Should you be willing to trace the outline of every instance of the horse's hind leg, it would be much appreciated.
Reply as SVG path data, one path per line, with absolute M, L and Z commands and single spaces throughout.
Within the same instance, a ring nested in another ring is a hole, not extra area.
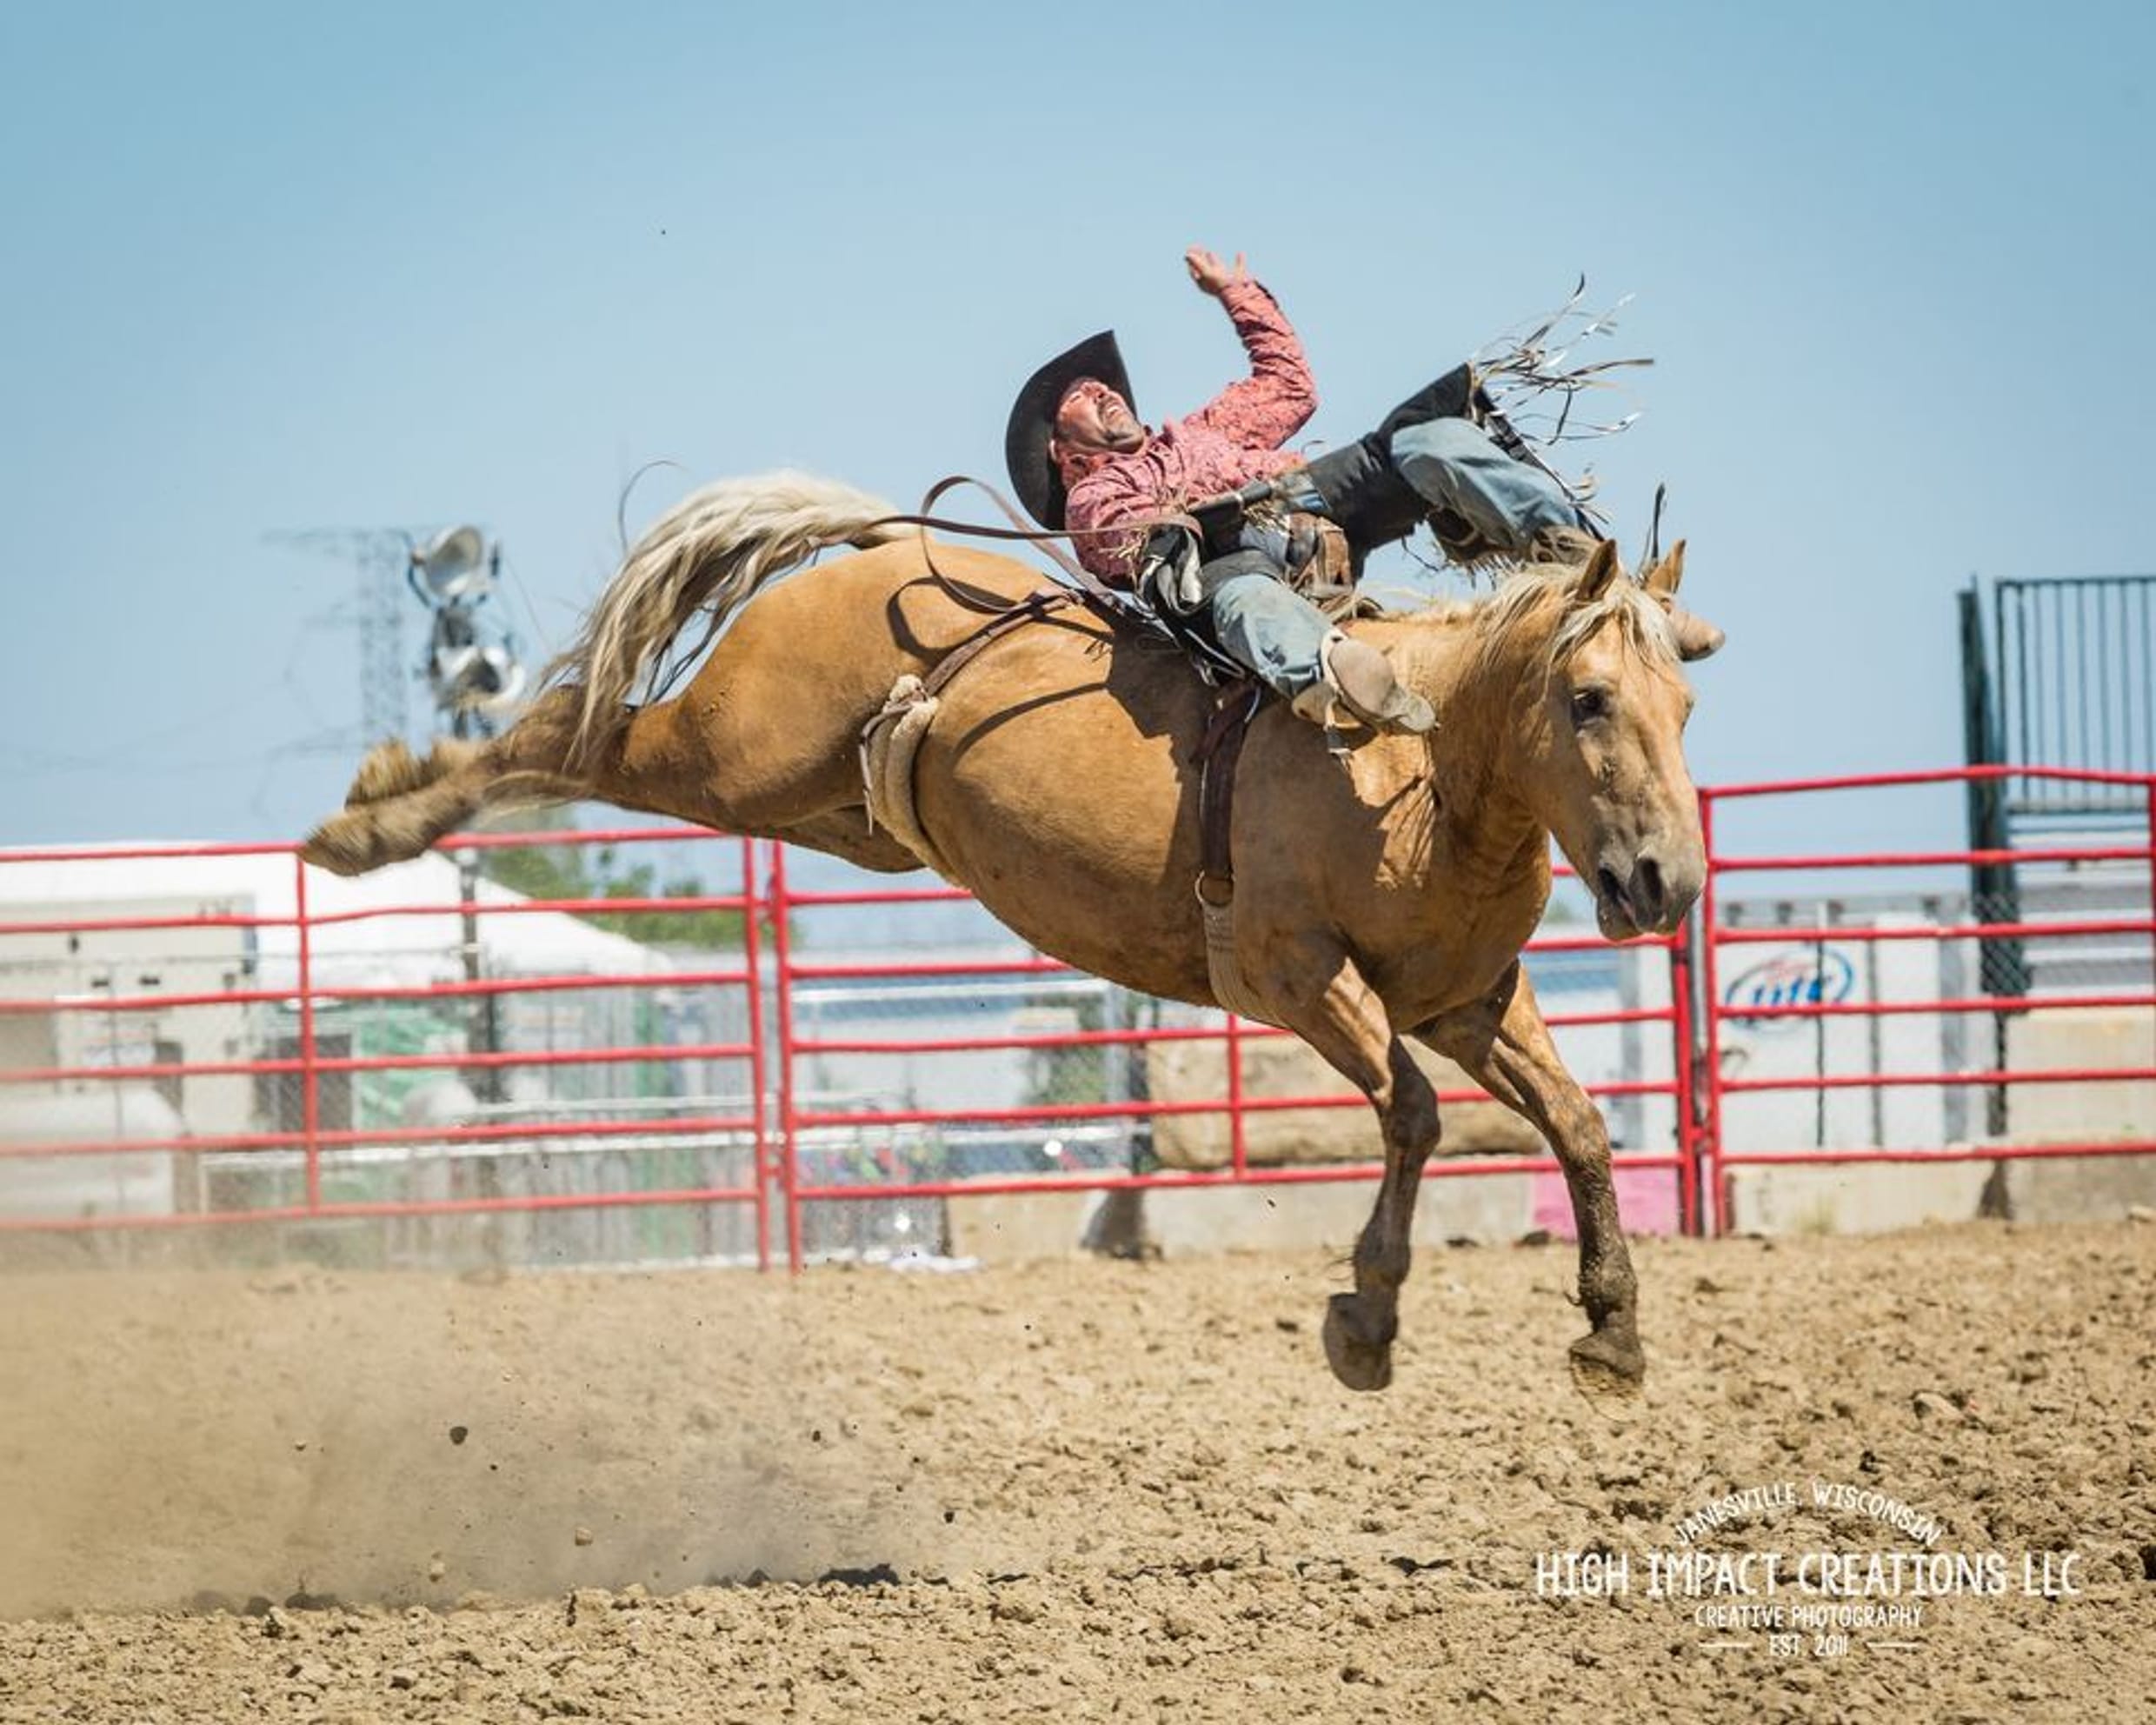
M 1574 1380 L 1589 1393 L 1636 1392 L 1645 1375 L 1645 1358 L 1638 1335 L 1636 1282 L 1614 1198 L 1607 1127 L 1600 1114 L 1559 1057 L 1524 972 L 1516 964 L 1505 982 L 1483 1002 L 1419 1028 L 1414 1034 L 1454 1060 L 1496 1098 L 1536 1126 L 1557 1156 L 1567 1181 L 1580 1243 L 1579 1292 L 1593 1330 L 1570 1347 Z
M 487 776 L 479 769 L 486 745 L 443 738 L 422 758 L 396 739 L 376 746 L 363 761 L 347 796 L 344 809 L 318 825 L 302 848 L 307 862 L 336 874 L 354 876 L 419 855 L 442 836 L 465 822 L 484 804 Z
M 302 847 L 306 861 L 336 873 L 353 876 L 415 856 L 489 808 L 543 806 L 582 796 L 582 779 L 568 769 L 569 703 L 559 691 L 543 696 L 500 737 L 488 742 L 440 739 L 421 757 L 398 739 L 380 743 L 364 759 L 351 785 L 343 810 L 320 824 Z
M 1410 1269 L 1411 1232 L 1421 1174 L 1440 1140 L 1441 1126 L 1434 1090 L 1393 1029 L 1382 1003 L 1345 954 L 1311 949 L 1310 988 L 1287 996 L 1317 1001 L 1315 1012 L 1298 1012 L 1290 1027 L 1367 1096 L 1382 1126 L 1386 1166 L 1371 1215 L 1358 1238 L 1354 1255 L 1354 1291 L 1331 1296 L 1322 1333 L 1328 1361 L 1336 1377 L 1351 1389 L 1381 1390 L 1392 1381 L 1391 1345 L 1397 1332 L 1398 1294 Z
M 870 829 L 862 810 L 858 764 L 850 747 L 818 737 L 803 727 L 743 725 L 742 707 L 719 710 L 684 699 L 652 703 L 628 716 L 587 763 L 575 755 L 579 691 L 567 688 L 543 695 L 502 736 L 487 743 L 442 740 L 423 758 L 394 740 L 376 747 L 362 764 L 342 812 L 321 824 L 303 848 L 307 861 L 340 874 L 355 875 L 417 855 L 486 810 L 589 799 L 730 833 L 792 839 L 887 873 L 917 869 L 919 861 L 886 833 Z

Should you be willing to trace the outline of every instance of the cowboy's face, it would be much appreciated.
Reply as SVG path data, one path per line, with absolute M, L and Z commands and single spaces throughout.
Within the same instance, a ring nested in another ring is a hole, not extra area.
M 1057 412 L 1053 444 L 1070 452 L 1132 453 L 1143 446 L 1148 432 L 1121 396 L 1097 380 L 1081 379 L 1066 393 Z

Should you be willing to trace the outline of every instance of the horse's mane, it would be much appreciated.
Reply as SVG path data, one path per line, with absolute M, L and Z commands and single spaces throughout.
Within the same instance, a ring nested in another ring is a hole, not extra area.
M 1538 623 L 1546 609 L 1562 605 L 1566 610 L 1549 636 L 1547 650 L 1550 664 L 1560 665 L 1607 623 L 1620 629 L 1627 645 L 1648 663 L 1674 667 L 1680 663 L 1677 643 L 1667 609 L 1638 582 L 1620 574 L 1608 583 L 1602 595 L 1588 604 L 1570 603 L 1585 570 L 1583 565 L 1522 564 L 1501 571 L 1494 591 L 1472 598 L 1441 601 L 1405 616 L 1406 622 L 1471 631 L 1476 658 L 1486 661 L 1505 652 L 1517 632 Z

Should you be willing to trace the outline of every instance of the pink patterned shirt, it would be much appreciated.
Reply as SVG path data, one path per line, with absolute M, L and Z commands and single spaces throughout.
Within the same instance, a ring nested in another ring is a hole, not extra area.
M 1228 283 L 1220 296 L 1250 358 L 1253 375 L 1231 385 L 1194 415 L 1165 423 L 1135 453 L 1107 457 L 1069 488 L 1065 523 L 1070 529 L 1109 527 L 1125 519 L 1175 510 L 1296 466 L 1301 457 L 1279 447 L 1309 419 L 1317 403 L 1314 383 L 1301 342 L 1268 291 L 1252 280 Z M 1083 566 L 1112 584 L 1128 586 L 1144 534 L 1076 536 L 1073 546 Z

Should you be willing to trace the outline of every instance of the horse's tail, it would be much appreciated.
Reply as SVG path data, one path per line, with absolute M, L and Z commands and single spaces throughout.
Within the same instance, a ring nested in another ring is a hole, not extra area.
M 629 551 L 572 646 L 548 668 L 543 689 L 509 731 L 490 744 L 444 738 L 422 757 L 396 740 L 378 745 L 363 763 L 342 810 L 315 830 L 302 850 L 309 862 L 342 874 L 356 874 L 414 856 L 482 811 L 570 801 L 589 787 L 589 770 L 617 743 L 633 716 L 629 703 L 641 684 L 655 693 L 667 688 L 763 583 L 799 566 L 819 549 L 846 543 L 864 546 L 899 537 L 906 529 L 870 524 L 895 512 L 884 502 L 843 484 L 795 472 L 711 483 L 689 496 L 656 523 Z M 701 609 L 709 620 L 699 641 L 684 649 L 674 643 Z
M 630 717 L 629 702 L 641 685 L 652 697 L 665 691 L 763 583 L 799 566 L 817 551 L 843 543 L 864 547 L 901 536 L 902 528 L 872 529 L 870 523 L 897 512 L 888 503 L 842 483 L 790 470 L 717 482 L 695 491 L 663 516 L 630 549 L 572 645 L 549 665 L 543 681 L 574 696 L 578 706 L 568 756 L 576 764 L 594 762 L 617 739 Z M 702 636 L 684 651 L 675 641 L 700 611 L 708 615 Z

